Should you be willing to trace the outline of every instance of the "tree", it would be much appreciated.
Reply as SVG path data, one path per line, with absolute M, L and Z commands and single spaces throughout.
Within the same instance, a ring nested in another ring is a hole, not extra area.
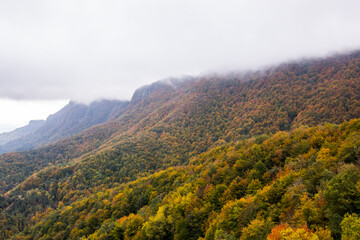
M 351 214 L 347 213 L 341 223 L 342 235 L 342 240 L 359 240 L 360 238 L 360 219 L 357 214 Z

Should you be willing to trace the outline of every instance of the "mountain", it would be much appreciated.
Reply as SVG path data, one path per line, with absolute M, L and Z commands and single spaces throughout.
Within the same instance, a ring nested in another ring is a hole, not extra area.
M 213 239 L 253 239 L 251 234 L 255 232 L 262 236 L 272 235 L 273 239 L 281 239 L 282 234 L 287 234 L 294 239 L 302 234 L 314 239 L 339 239 L 349 225 L 344 222 L 357 219 L 360 212 L 356 203 L 360 200 L 358 187 L 359 159 L 359 120 L 350 120 L 360 117 L 360 51 L 348 54 L 289 63 L 254 72 L 206 75 L 186 80 L 161 81 L 137 90 L 127 107 L 108 121 L 86 129 L 73 136 L 34 150 L 0 155 L 0 210 L 1 232 L 3 238 L 30 239 Z M 344 189 L 345 195 L 339 196 L 339 189 Z
M 28 125 L 25 126 L 14 130 L 9 132 L 5 132 L 0 134 L 0 145 L 3 145 L 7 143 L 23 137 L 35 131 L 44 125 L 45 121 L 43 120 L 31 120 Z
M 128 102 L 113 100 L 100 100 L 92 103 L 88 105 L 74 102 L 70 102 L 62 109 L 56 113 L 49 116 L 45 121 L 37 122 L 31 121 L 29 125 L 23 128 L 18 129 L 10 133 L 3 138 L 7 137 L 7 141 L 1 141 L 1 149 L 0 153 L 3 153 L 13 151 L 21 151 L 45 145 L 57 141 L 57 140 L 71 136 L 87 128 L 107 121 L 116 115 L 121 113 L 128 104 Z M 0 135 L 0 141 L 2 136 Z

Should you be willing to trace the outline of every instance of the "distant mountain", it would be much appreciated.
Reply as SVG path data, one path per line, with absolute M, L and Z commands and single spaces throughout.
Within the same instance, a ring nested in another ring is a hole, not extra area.
M 9 132 L 5 132 L 0 134 L 0 145 L 3 145 L 7 143 L 15 140 L 25 136 L 35 131 L 45 124 L 45 120 L 31 120 L 27 126 L 21 127 Z
M 29 125 L 25 127 L 17 129 L 12 132 L 0 135 L 0 153 L 5 153 L 5 152 L 26 150 L 45 145 L 56 141 L 63 138 L 71 136 L 94 125 L 102 123 L 121 113 L 129 103 L 125 101 L 109 100 L 102 100 L 100 101 L 95 101 L 88 105 L 80 103 L 70 102 L 66 106 L 56 113 L 51 115 L 44 121 L 31 121 Z
M 0 124 L 0 133 L 3 133 L 10 132 L 16 129 L 17 128 L 19 128 L 19 126 L 7 123 L 3 124 Z

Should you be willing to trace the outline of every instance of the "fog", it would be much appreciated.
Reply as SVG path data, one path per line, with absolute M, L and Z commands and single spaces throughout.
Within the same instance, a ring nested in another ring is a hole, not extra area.
M 194 0 L 155 0 L 101 1 L 3 0 L 0 5 L 0 98 L 23 100 L 40 100 L 71 99 L 79 101 L 88 101 L 101 98 L 129 99 L 136 88 L 160 79 L 172 76 L 195 75 L 209 71 L 245 70 L 304 57 L 319 57 L 334 53 L 360 48 L 360 1 L 305 0 L 297 1 L 275 0 L 270 1 Z
M 30 120 L 38 120 L 42 119 L 45 120 L 49 115 L 54 113 L 58 111 L 68 103 L 68 100 L 20 100 L 4 99 L 0 99 L 0 109 L 1 113 L 0 124 L 0 133 L 10 131 L 20 127 L 28 124 Z

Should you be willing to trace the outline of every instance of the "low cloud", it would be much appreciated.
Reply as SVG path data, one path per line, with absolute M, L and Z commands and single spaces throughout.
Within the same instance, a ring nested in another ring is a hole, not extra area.
M 356 1 L 312 1 L 308 0 L 296 1 L 277 0 L 273 1 L 220 1 L 210 0 L 174 1 L 160 0 L 148 1 L 144 0 L 124 1 L 25 1 L 11 1 L 0 2 L 0 98 L 7 98 L 25 100 L 44 99 L 70 99 L 85 101 L 101 98 L 129 99 L 135 89 L 143 85 L 166 77 L 200 73 L 208 71 L 243 70 L 303 57 L 321 56 L 341 51 L 356 49 L 360 47 L 360 33 L 358 29 L 360 22 L 360 3 Z

